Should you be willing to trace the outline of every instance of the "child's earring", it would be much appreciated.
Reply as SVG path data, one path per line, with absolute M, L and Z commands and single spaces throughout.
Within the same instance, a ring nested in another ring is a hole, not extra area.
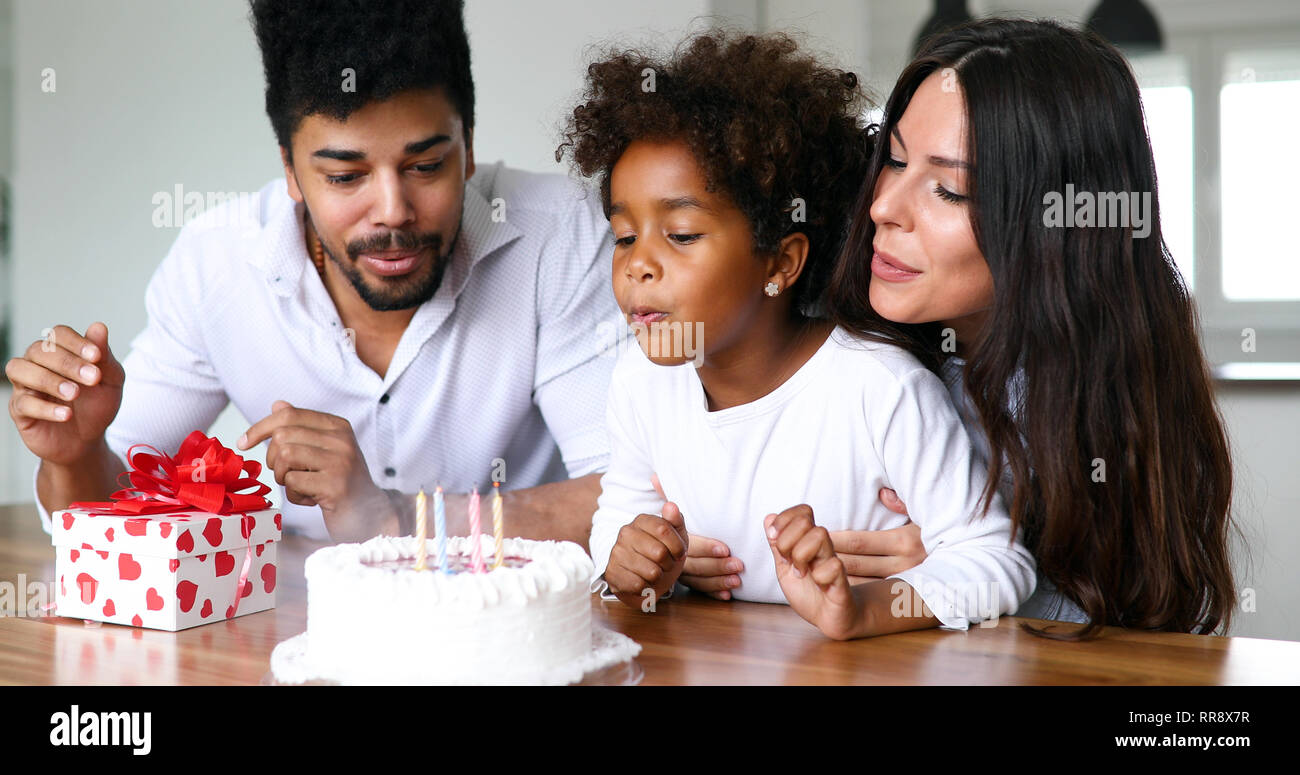
M 780 293 L 780 288 L 776 282 L 768 282 L 764 289 L 767 296 L 774 297 Z

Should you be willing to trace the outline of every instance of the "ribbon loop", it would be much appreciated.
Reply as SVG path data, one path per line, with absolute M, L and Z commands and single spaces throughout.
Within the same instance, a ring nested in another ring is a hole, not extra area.
M 127 452 L 127 483 L 111 495 L 111 502 L 74 502 L 68 507 L 104 510 L 114 514 L 133 515 L 158 514 L 194 510 L 223 515 L 269 508 L 271 504 L 264 496 L 271 488 L 258 480 L 262 467 L 258 461 L 245 459 L 213 438 L 196 429 L 185 438 L 175 456 L 168 456 L 145 444 L 132 445 Z M 242 492 L 252 487 L 257 489 L 253 492 Z

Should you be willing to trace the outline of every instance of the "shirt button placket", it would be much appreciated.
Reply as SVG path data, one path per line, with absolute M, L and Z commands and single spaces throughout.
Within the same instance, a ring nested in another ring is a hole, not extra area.
M 394 453 L 394 444 L 393 427 L 389 403 L 391 395 L 386 391 L 378 400 L 376 407 L 376 424 L 379 452 L 379 458 L 392 460 Z M 387 480 L 386 484 L 391 488 L 394 484 L 391 480 L 396 476 L 397 472 L 391 464 L 384 468 L 383 472 Z

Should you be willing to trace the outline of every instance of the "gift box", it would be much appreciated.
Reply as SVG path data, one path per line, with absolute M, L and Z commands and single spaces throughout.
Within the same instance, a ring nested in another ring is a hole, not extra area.
M 145 446 L 145 452 L 128 451 L 130 485 L 114 494 L 112 502 L 78 502 L 52 515 L 57 577 L 56 608 L 58 615 L 173 631 L 275 607 L 277 545 L 281 537 L 281 515 L 261 496 L 270 489 L 256 480 L 261 464 L 244 459 L 197 431 L 185 440 L 176 456 L 164 456 Z M 241 492 L 255 486 L 255 493 Z

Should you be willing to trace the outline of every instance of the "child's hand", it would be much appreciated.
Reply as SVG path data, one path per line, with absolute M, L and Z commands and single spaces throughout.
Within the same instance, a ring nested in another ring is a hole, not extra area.
M 640 608 L 649 596 L 644 590 L 653 589 L 656 600 L 666 595 L 681 574 L 685 563 L 689 539 L 680 510 L 674 503 L 669 502 L 664 505 L 662 517 L 643 513 L 620 530 L 617 541 L 611 552 L 604 578 L 612 593 L 629 606 Z
M 828 530 L 814 524 L 811 506 L 801 504 L 777 514 L 769 514 L 764 521 L 767 536 L 774 558 L 779 583 L 790 605 L 804 618 L 830 637 L 841 640 L 855 637 L 862 623 L 863 611 L 853 595 L 843 563 L 836 554 Z

